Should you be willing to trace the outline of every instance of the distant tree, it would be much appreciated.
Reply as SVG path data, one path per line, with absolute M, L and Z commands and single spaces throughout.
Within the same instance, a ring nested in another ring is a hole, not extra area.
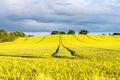
M 16 39 L 15 32 L 11 32 L 9 33 L 10 41 L 12 41 Z
M 112 35 L 110 32 L 108 35 Z
M 13 35 L 8 34 L 8 35 L 5 42 L 12 41 L 15 39 L 11 36 Z
M 19 37 L 19 32 L 17 31 L 15 32 L 14 33 L 15 37 Z
M 66 32 L 62 31 L 53 31 L 49 34 L 53 35 L 64 34 L 66 34 Z
M 27 37 L 33 37 L 35 35 L 27 35 Z
M 82 34 L 87 35 L 88 34 L 88 30 L 83 30 L 85 29 L 81 30 L 80 29 L 79 34 Z
M 7 30 L 3 29 L 1 29 L 0 32 L 0 42 L 3 42 L 12 41 L 19 37 L 25 37 L 26 36 L 24 32 L 18 32 L 20 31 L 12 32 L 8 33 Z
M 0 30 L 0 41 L 3 42 L 7 41 L 8 33 L 5 29 L 1 29 L 3 30 Z
M 120 33 L 118 32 L 116 32 L 111 35 L 120 35 Z
M 15 37 L 25 37 L 26 36 L 24 32 L 23 32 L 18 31 L 14 32 Z
M 24 32 L 20 32 L 20 37 L 25 37 L 26 35 Z
M 103 33 L 102 35 L 107 35 Z
M 60 31 L 59 34 L 66 34 L 66 32 L 62 31 Z
M 67 34 L 75 34 L 75 31 L 73 30 L 69 30 Z
M 51 35 L 58 35 L 59 33 L 59 31 L 53 31 L 52 30 Z

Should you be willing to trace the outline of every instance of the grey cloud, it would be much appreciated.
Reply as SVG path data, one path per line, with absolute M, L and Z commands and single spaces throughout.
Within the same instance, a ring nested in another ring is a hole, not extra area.
M 0 26 L 4 27 L 10 30 L 15 30 L 20 29 L 18 30 L 33 31 L 48 31 L 56 29 L 65 30 L 69 29 L 73 29 L 77 30 L 82 28 L 86 28 L 91 30 L 92 31 L 109 31 L 114 30 L 112 31 L 119 30 L 120 30 L 119 26 L 120 22 L 118 21 L 120 21 L 119 16 L 120 18 L 120 7 L 119 0 L 78 0 L 74 1 L 76 0 L 0 0 L 0 10 L 4 9 L 2 10 L 4 11 L 0 12 L 0 18 L 3 20 L 0 22 Z

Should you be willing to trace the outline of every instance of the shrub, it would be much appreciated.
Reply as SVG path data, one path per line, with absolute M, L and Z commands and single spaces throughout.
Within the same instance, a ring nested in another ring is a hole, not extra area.
M 7 30 L 3 29 L 1 29 L 0 32 L 0 42 L 4 42 L 11 41 L 15 40 L 17 37 L 25 37 L 26 36 L 24 32 L 18 32 L 20 31 L 12 32 L 8 33 Z
M 83 30 L 85 29 L 81 30 L 80 29 L 79 34 L 82 34 L 87 35 L 88 34 L 88 30 Z
M 27 37 L 33 37 L 35 35 L 27 35 Z
M 69 30 L 67 34 L 75 34 L 75 31 L 73 30 Z
M 120 33 L 118 32 L 114 33 L 112 34 L 114 35 L 120 35 Z
M 66 32 L 62 31 L 52 31 L 51 34 L 52 35 L 64 34 L 66 34 Z
M 66 34 L 66 32 L 62 31 L 60 32 L 58 33 L 60 34 Z
M 52 30 L 51 35 L 58 35 L 59 33 L 59 31 L 53 31 Z

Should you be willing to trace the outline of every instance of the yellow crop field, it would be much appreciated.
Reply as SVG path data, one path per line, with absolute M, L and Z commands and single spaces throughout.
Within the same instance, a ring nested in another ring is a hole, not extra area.
M 44 36 L 27 37 L 23 38 L 19 38 L 12 42 L 10 42 L 0 43 L 0 80 L 120 80 L 120 36 L 104 35 L 42 35 Z

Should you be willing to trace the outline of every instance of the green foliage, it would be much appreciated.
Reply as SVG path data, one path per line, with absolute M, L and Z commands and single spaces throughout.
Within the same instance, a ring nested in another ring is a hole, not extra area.
M 66 32 L 62 31 L 60 31 L 59 34 L 66 34 Z
M 14 36 L 19 37 L 25 37 L 26 36 L 25 33 L 17 31 L 13 33 L 16 35 Z
M 6 30 L 5 29 L 1 29 L 3 30 L 0 30 L 0 38 L 1 40 L 0 41 L 3 42 L 7 41 L 8 34 Z
M 73 30 L 69 30 L 67 34 L 75 34 L 75 31 Z
M 108 35 L 112 35 L 110 32 Z
M 80 29 L 79 34 L 82 34 L 87 35 L 88 34 L 88 30 L 83 30 L 85 29 L 81 30 Z
M 112 34 L 114 35 L 120 35 L 120 33 L 118 32 L 114 33 Z
M 107 35 L 103 33 L 102 35 Z
M 58 35 L 59 33 L 59 31 L 53 31 L 52 30 L 51 35 Z
M 51 34 L 52 35 L 64 34 L 66 34 L 66 32 L 62 31 L 52 31 Z
M 0 32 L 0 42 L 5 42 L 12 41 L 19 37 L 25 37 L 26 36 L 24 32 L 18 32 L 20 31 L 12 32 L 8 33 L 7 30 L 3 29 L 1 29 Z
M 14 32 L 10 32 L 9 34 L 10 38 L 10 41 L 13 41 L 16 37 Z
M 27 35 L 27 37 L 34 37 L 34 35 Z

